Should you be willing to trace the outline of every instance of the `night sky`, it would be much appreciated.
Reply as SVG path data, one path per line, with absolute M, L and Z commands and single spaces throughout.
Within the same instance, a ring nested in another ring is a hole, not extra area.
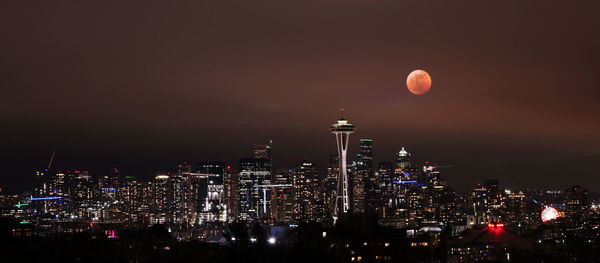
M 237 158 L 249 156 L 251 146 L 273 140 L 274 167 L 289 168 L 305 157 L 325 168 L 329 154 L 335 152 L 335 140 L 327 128 L 339 118 L 339 108 L 345 107 L 345 117 L 359 128 L 351 138 L 350 151 L 357 152 L 359 138 L 373 138 L 375 162 L 392 160 L 403 145 L 418 163 L 428 160 L 453 167 L 441 171 L 451 187 L 463 192 L 487 178 L 498 178 L 502 186 L 564 189 L 577 184 L 600 193 L 600 41 L 599 1 L 422 1 L 386 0 L 142 1 L 6 1 L 0 2 L 0 165 L 0 187 L 11 193 L 33 188 L 33 170 L 46 167 L 52 150 L 56 150 L 55 168 L 89 170 L 100 176 L 113 167 L 141 178 L 150 178 L 157 172 L 174 168 L 179 160 L 225 160 L 237 167 Z M 406 77 L 413 69 L 425 69 L 434 81 L 430 92 L 419 97 L 406 90 Z

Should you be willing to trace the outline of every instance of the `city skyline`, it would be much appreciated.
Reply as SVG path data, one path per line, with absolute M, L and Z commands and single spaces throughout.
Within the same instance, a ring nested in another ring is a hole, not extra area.
M 345 263 L 600 262 L 600 178 L 596 167 L 600 162 L 600 44 L 599 1 L 519 0 L 488 1 L 474 0 L 401 0 L 115 1 L 8 1 L 0 5 L 0 236 L 5 250 L 23 262 L 336 262 Z
M 57 150 L 56 164 L 62 167 L 78 167 L 101 173 L 114 167 L 139 176 L 149 176 L 181 160 L 218 159 L 231 162 L 245 156 L 247 147 L 274 139 L 275 167 L 287 167 L 304 157 L 325 165 L 332 143 L 325 128 L 338 115 L 337 109 L 345 107 L 350 118 L 360 126 L 354 138 L 374 138 L 374 159 L 389 160 L 403 145 L 420 158 L 454 165 L 447 175 L 459 190 L 491 176 L 514 186 L 532 186 L 541 183 L 554 187 L 562 185 L 567 171 L 569 180 L 587 186 L 591 191 L 600 192 L 600 183 L 593 164 L 600 162 L 599 108 L 595 106 L 599 94 L 597 73 L 600 69 L 600 31 L 594 22 L 598 1 L 582 1 L 577 4 L 543 1 L 489 3 L 480 1 L 436 2 L 371 1 L 367 2 L 327 1 L 267 1 L 262 5 L 244 2 L 238 3 L 141 4 L 135 3 L 94 7 L 89 3 L 29 5 L 18 1 L 1 9 L 3 39 L 0 43 L 3 97 L 0 107 L 1 163 L 5 170 L 0 176 L 0 186 L 23 189 L 34 170 L 44 166 L 52 150 Z M 434 85 L 426 95 L 414 96 L 405 87 L 406 76 L 415 69 L 425 69 L 431 76 Z M 353 141 L 351 152 L 358 148 L 358 141 Z
M 64 166 L 64 163 L 71 163 L 68 158 L 77 159 L 87 155 L 86 153 L 77 153 L 60 151 L 54 156 L 56 149 L 46 153 L 39 152 L 41 159 L 35 160 L 39 165 L 15 183 L 10 180 L 2 185 L 4 191 L 18 193 L 30 187 L 29 181 L 34 178 L 34 172 L 44 168 L 52 157 L 53 169 L 64 170 L 88 170 L 93 176 L 103 176 L 109 173 L 112 169 L 116 168 L 126 174 L 136 176 L 142 179 L 150 179 L 158 174 L 171 172 L 174 165 L 185 161 L 193 163 L 197 161 L 221 161 L 235 165 L 239 160 L 252 155 L 251 145 L 268 145 L 265 143 L 273 143 L 273 139 L 266 139 L 261 142 L 240 146 L 243 150 L 236 157 L 228 159 L 217 156 L 193 159 L 178 159 L 172 156 L 166 157 L 168 161 L 162 160 L 156 161 L 163 166 L 157 169 L 155 164 L 146 166 L 147 160 L 140 160 L 139 168 L 142 172 L 136 170 L 127 165 L 123 165 L 125 169 L 115 166 L 104 166 L 93 160 L 78 160 L 85 165 Z M 492 178 L 500 178 L 506 186 L 518 189 L 560 189 L 562 185 L 543 182 L 534 185 L 508 180 L 504 180 L 503 176 L 498 176 L 492 171 L 469 173 L 470 181 L 466 184 L 460 182 L 462 178 L 453 170 L 462 168 L 451 161 L 445 161 L 434 158 L 424 158 L 418 148 L 404 145 L 400 149 L 408 148 L 415 156 L 415 163 L 422 164 L 429 162 L 438 163 L 449 168 L 444 170 L 444 176 L 450 179 L 449 185 L 458 191 L 463 192 L 470 190 L 474 185 L 481 184 L 484 180 Z M 380 146 L 378 140 L 372 137 L 355 135 L 356 141 L 349 143 L 348 156 L 348 165 L 356 160 L 356 154 L 360 152 L 359 139 L 369 139 L 374 141 L 375 146 L 373 163 L 392 161 L 400 150 L 394 151 L 383 157 L 378 148 L 391 148 L 386 145 Z M 300 157 L 294 158 L 287 155 L 286 161 L 274 162 L 273 169 L 287 169 L 299 161 L 305 159 L 312 160 L 320 165 L 319 173 L 324 173 L 327 161 L 322 155 L 328 155 L 335 152 L 335 145 L 329 139 L 328 148 L 334 147 L 327 154 L 319 153 L 304 154 Z M 275 160 L 281 158 L 281 149 L 278 149 L 279 142 L 276 141 L 273 149 L 276 155 Z M 586 185 L 584 180 L 580 184 L 594 191 L 593 185 Z M 129 158 L 118 153 L 117 157 L 127 159 Z M 199 156 L 209 156 L 209 153 L 203 153 Z M 435 146 L 427 144 L 424 149 Z M 532 179 L 539 179 L 536 174 Z M 64 156 L 65 154 L 67 160 L 61 160 Z M 361 128 L 356 132 L 360 134 Z M 470 169 L 474 167 L 461 167 Z M 327 134 L 326 129 L 322 133 Z M 428 151 L 426 155 L 431 155 Z M 492 168 L 501 168 L 497 166 Z M 538 168 L 534 166 L 529 168 Z

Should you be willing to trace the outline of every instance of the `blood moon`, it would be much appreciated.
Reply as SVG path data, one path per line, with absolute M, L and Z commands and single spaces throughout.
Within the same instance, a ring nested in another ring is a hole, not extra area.
M 432 83 L 430 75 L 426 71 L 422 70 L 415 70 L 409 74 L 406 81 L 407 86 L 410 92 L 416 95 L 422 95 L 428 92 L 431 87 L 431 83 Z

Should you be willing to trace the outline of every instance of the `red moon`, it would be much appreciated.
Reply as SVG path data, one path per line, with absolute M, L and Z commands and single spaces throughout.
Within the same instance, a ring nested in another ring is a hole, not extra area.
M 430 75 L 426 72 L 422 70 L 415 70 L 409 74 L 406 81 L 409 91 L 416 95 L 422 95 L 428 92 L 431 87 L 431 83 L 432 83 Z

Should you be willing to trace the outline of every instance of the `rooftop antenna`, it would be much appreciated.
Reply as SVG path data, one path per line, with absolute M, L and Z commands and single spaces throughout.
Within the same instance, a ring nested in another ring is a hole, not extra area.
M 344 119 L 344 109 L 342 106 L 341 111 L 341 119 Z

